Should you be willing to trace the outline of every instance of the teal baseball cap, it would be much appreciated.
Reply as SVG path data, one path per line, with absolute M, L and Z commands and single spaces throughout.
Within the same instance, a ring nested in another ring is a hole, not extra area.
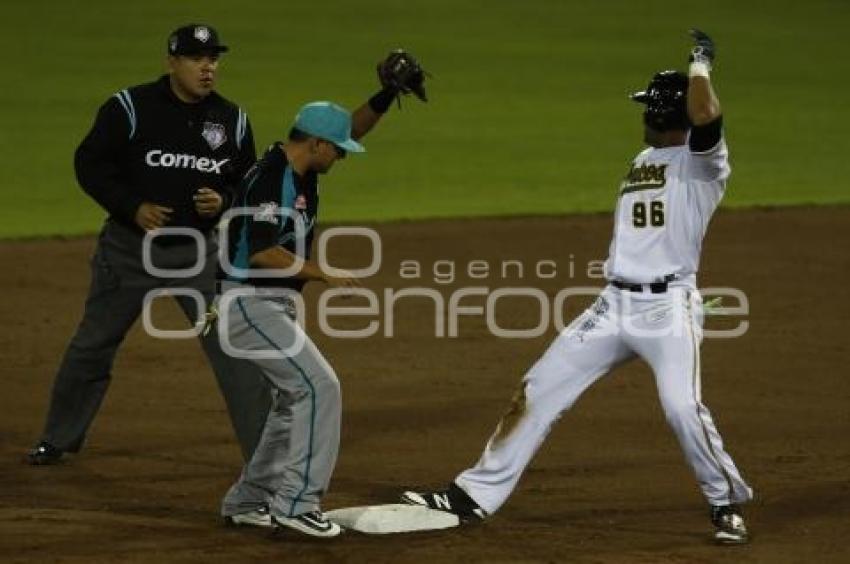
M 332 142 L 337 146 L 349 152 L 366 152 L 365 147 L 351 138 L 352 115 L 344 108 L 329 101 L 316 101 L 304 105 L 297 114 L 293 126 L 304 133 Z

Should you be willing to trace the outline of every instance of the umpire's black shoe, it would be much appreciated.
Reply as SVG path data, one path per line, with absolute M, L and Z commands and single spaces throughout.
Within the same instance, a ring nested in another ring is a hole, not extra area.
M 401 498 L 402 502 L 412 505 L 424 506 L 433 509 L 456 514 L 463 525 L 482 521 L 487 515 L 468 494 L 455 484 L 451 483 L 447 490 L 435 492 L 421 492 L 407 491 L 402 494 Z
M 45 441 L 41 441 L 27 453 L 27 462 L 31 465 L 37 466 L 46 465 L 54 465 L 61 462 L 63 455 L 63 451 Z
M 711 506 L 711 520 L 716 529 L 714 535 L 715 541 L 721 544 L 746 544 L 749 540 L 749 535 L 740 508 L 734 504 L 718 506 Z

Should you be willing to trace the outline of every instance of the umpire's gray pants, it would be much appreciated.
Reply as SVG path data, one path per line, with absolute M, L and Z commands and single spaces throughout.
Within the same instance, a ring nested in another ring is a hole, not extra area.
M 96 250 L 91 262 L 91 285 L 82 319 L 67 349 L 54 382 L 47 419 L 42 439 L 67 452 L 78 452 L 108 389 L 114 357 L 127 332 L 141 313 L 144 298 L 149 290 L 168 287 L 187 287 L 197 289 L 209 301 L 214 295 L 214 279 L 217 262 L 217 246 L 213 236 L 207 237 L 207 254 L 202 273 L 191 278 L 169 279 L 156 277 L 146 272 L 142 259 L 142 235 L 136 231 L 108 219 L 100 234 Z M 245 459 L 250 458 L 259 439 L 271 399 L 268 386 L 258 374 L 239 374 L 217 371 L 218 382 L 227 404 L 228 410 Z M 190 240 L 187 244 L 164 247 L 152 246 L 152 264 L 163 269 L 185 268 L 196 263 L 197 245 Z M 205 352 L 213 362 L 223 355 L 213 334 L 201 340 Z M 177 301 L 193 325 L 198 318 L 195 300 L 179 296 Z
M 327 490 L 336 461 L 339 447 L 341 408 L 340 384 L 332 368 L 294 319 L 291 303 L 287 298 L 272 298 L 261 289 L 256 289 L 257 295 L 239 297 L 232 300 L 219 298 L 219 332 L 227 331 L 232 347 L 248 353 L 267 352 L 277 358 L 253 358 L 240 360 L 245 368 L 259 367 L 274 389 L 274 398 L 259 445 L 237 481 L 225 496 L 222 506 L 222 515 L 245 512 L 261 504 L 268 504 L 273 515 L 292 516 L 319 509 L 321 496 Z M 224 285 L 225 290 L 234 286 Z

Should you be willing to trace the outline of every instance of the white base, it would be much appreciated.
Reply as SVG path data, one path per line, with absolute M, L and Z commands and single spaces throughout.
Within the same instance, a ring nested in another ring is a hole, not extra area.
M 343 508 L 324 512 L 326 517 L 344 528 L 370 534 L 384 534 L 445 529 L 459 526 L 459 516 L 447 512 L 435 510 L 426 507 L 403 504 L 388 504 L 383 505 Z

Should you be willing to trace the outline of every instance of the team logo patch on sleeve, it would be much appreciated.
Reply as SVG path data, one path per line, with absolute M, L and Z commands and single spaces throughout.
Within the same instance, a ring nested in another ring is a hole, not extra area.
M 260 210 L 254 214 L 253 219 L 256 222 L 264 222 L 278 225 L 280 221 L 278 210 L 278 204 L 275 202 L 267 202 L 259 204 Z
M 212 150 L 215 150 L 223 144 L 227 139 L 224 126 L 221 124 L 209 122 L 204 122 L 203 127 L 202 135 Z

